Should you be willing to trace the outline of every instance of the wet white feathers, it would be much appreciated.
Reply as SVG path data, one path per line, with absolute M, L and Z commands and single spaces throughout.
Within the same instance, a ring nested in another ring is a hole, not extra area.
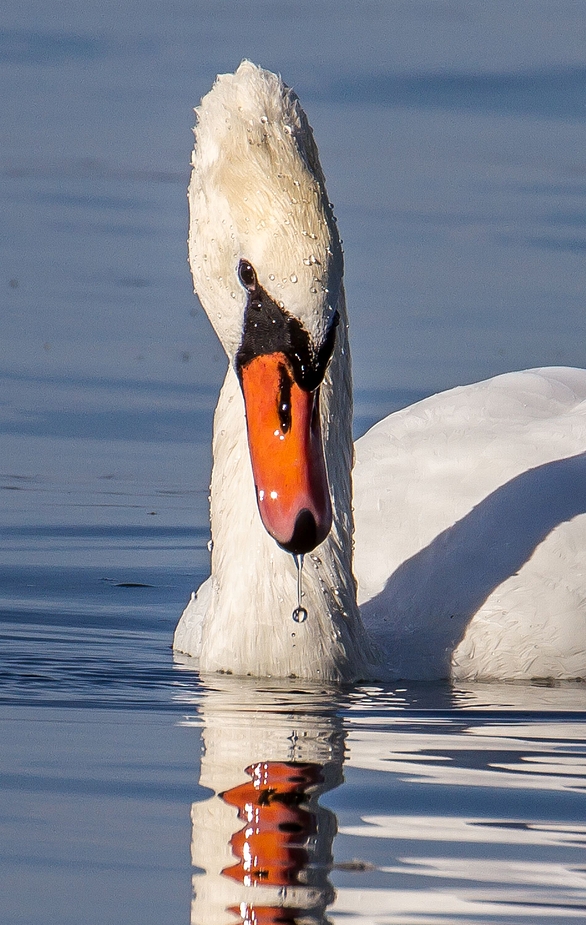
M 358 581 L 362 616 L 372 635 L 386 648 L 386 660 L 396 676 L 481 678 L 580 677 L 586 672 L 586 370 L 551 368 L 512 373 L 431 397 L 380 422 L 358 442 L 354 482 L 356 534 L 355 571 Z
M 191 604 L 176 631 L 174 648 L 199 656 L 203 669 L 248 674 L 343 680 L 368 674 L 369 648 L 358 613 L 352 568 L 351 468 L 353 450 L 351 436 L 352 401 L 341 248 L 312 133 L 296 97 L 278 78 L 245 60 L 234 75 L 221 75 L 199 108 L 189 197 L 190 207 L 189 255 L 196 291 L 230 359 L 241 344 L 246 296 L 236 271 L 241 258 L 251 262 L 266 293 L 300 320 L 316 346 L 321 344 L 336 311 L 339 317 L 334 353 L 321 389 L 320 404 L 322 434 L 332 498 L 333 522 L 329 536 L 306 562 L 303 603 L 312 617 L 300 625 L 290 619 L 296 603 L 296 570 L 292 557 L 277 546 L 262 525 L 257 508 L 246 435 L 244 403 L 233 366 L 229 367 L 215 414 L 211 492 L 212 576 Z

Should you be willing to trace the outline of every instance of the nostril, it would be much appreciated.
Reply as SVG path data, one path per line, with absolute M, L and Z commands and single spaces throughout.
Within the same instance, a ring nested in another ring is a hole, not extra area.
M 279 544 L 283 549 L 295 555 L 303 555 L 313 550 L 321 541 L 318 537 L 318 531 L 316 522 L 313 514 L 308 509 L 304 508 L 297 516 L 292 537 L 289 541 Z
M 279 366 L 279 383 L 278 406 L 278 412 L 282 434 L 287 434 L 291 426 L 291 379 L 285 365 Z

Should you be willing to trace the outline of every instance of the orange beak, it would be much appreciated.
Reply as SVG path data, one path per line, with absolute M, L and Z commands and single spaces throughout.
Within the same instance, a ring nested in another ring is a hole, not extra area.
M 294 554 L 303 554 L 312 550 L 326 538 L 331 527 L 332 513 L 321 435 L 319 408 L 319 388 L 312 392 L 304 391 L 295 381 L 291 364 L 283 352 L 255 356 L 242 368 L 240 373 L 245 405 L 249 448 L 260 516 L 267 531 L 283 549 Z

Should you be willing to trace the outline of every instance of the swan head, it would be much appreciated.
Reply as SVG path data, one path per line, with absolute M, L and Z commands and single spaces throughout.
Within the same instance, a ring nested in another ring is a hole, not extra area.
M 312 131 L 295 93 L 274 75 L 244 60 L 234 74 L 220 75 L 198 108 L 189 196 L 190 216 L 189 255 L 194 287 L 240 381 L 244 399 L 248 439 L 259 512 L 265 528 L 285 550 L 297 554 L 308 552 L 324 540 L 330 530 L 332 515 L 320 429 L 319 391 L 335 346 L 336 327 L 343 312 L 343 262 L 341 246 Z

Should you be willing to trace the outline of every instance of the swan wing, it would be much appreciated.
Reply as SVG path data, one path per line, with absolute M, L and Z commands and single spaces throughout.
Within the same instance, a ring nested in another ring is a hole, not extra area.
M 355 566 L 362 615 L 368 628 L 386 650 L 395 675 L 413 677 L 459 676 L 464 677 L 576 677 L 586 671 L 586 370 L 547 368 L 512 373 L 436 395 L 385 418 L 357 442 L 354 476 Z

